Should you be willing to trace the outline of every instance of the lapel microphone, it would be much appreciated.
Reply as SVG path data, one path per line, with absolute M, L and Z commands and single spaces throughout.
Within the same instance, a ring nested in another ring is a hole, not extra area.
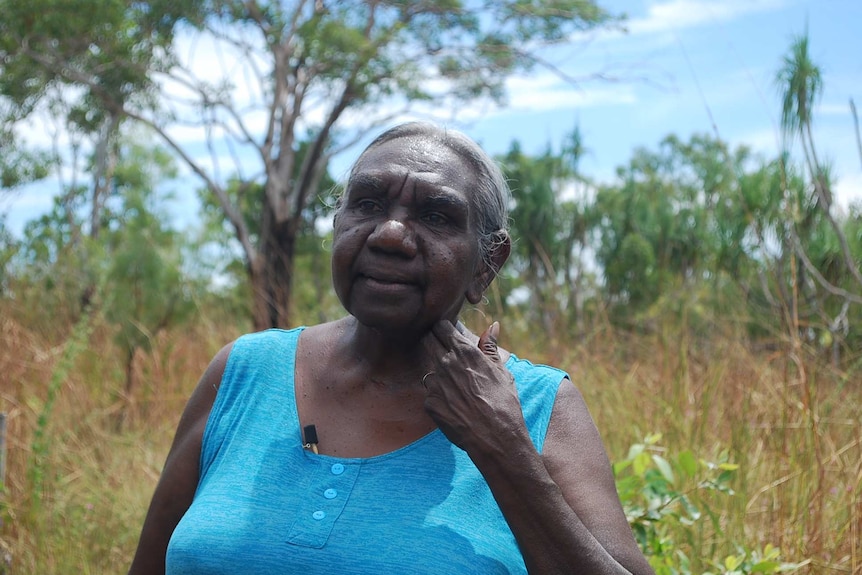
M 308 425 L 303 427 L 304 442 L 303 447 L 306 449 L 310 449 L 313 453 L 318 454 L 318 438 L 315 425 Z

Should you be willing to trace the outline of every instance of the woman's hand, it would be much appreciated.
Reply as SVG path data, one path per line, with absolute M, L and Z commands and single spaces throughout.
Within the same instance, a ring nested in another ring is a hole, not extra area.
M 512 374 L 507 370 L 499 352 L 497 343 L 500 327 L 496 321 L 479 337 L 478 345 L 456 329 L 450 321 L 438 321 L 423 342 L 436 367 L 422 379 L 427 391 L 425 408 L 449 440 L 472 455 L 473 451 L 502 453 L 516 437 L 524 438 L 528 436 Z
M 653 575 L 653 571 L 635 542 L 619 501 L 611 468 L 600 437 L 581 395 L 566 378 L 560 383 L 541 455 L 534 447 L 524 420 L 513 377 L 506 367 L 497 344 L 499 325 L 495 322 L 476 341 L 461 333 L 449 322 L 438 322 L 422 342 L 435 366 L 424 379 L 426 390 L 425 408 L 451 442 L 465 450 L 484 477 L 516 539 L 529 574 L 584 573 L 608 575 Z

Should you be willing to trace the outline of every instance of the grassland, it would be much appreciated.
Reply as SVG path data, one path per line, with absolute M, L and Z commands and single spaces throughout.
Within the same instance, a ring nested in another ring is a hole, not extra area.
M 767 543 L 780 547 L 782 560 L 799 563 L 799 574 L 862 574 L 862 377 L 859 366 L 839 369 L 806 348 L 778 338 L 767 349 L 749 343 L 737 333 L 717 326 L 706 336 L 695 337 L 679 325 L 660 325 L 636 336 L 602 325 L 576 338 L 556 337 L 547 342 L 504 324 L 503 344 L 521 356 L 568 369 L 586 397 L 613 461 L 626 457 L 630 445 L 651 433 L 662 433 L 661 448 L 670 454 L 688 450 L 706 460 L 724 452 L 739 468 L 732 481 L 733 494 L 710 500 L 711 521 L 676 529 L 677 546 L 695 560 L 690 572 L 719 571 L 712 564 L 739 548 L 762 549 Z M 22 321 L 23 311 L 7 308 L 0 312 L 0 411 L 8 415 L 5 491 L 0 497 L 0 574 L 124 574 L 133 553 L 143 517 L 185 400 L 214 352 L 242 331 L 223 322 L 199 320 L 193 325 L 157 336 L 149 353 L 139 355 L 134 365 L 135 384 L 129 396 L 124 393 L 124 363 L 104 326 L 98 324 L 28 326 Z

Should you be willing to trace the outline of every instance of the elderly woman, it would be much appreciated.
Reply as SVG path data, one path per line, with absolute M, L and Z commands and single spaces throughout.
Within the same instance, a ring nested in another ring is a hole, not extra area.
M 495 322 L 477 338 L 457 320 L 465 301 L 476 304 L 510 254 L 510 241 L 506 229 L 506 185 L 495 163 L 468 137 L 425 123 L 408 123 L 384 132 L 357 158 L 335 216 L 332 264 L 334 288 L 349 315 L 335 322 L 287 331 L 271 330 L 241 337 L 218 352 L 189 400 L 151 504 L 130 573 L 211 574 L 339 573 L 344 574 L 419 573 L 447 574 L 522 573 L 646 574 L 652 572 L 635 542 L 619 502 L 605 449 L 580 394 L 564 372 L 520 359 L 497 346 L 499 325 Z

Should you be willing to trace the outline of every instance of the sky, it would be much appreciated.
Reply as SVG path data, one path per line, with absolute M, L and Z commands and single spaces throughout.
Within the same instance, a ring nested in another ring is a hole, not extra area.
M 464 108 L 446 122 L 473 137 L 491 154 L 503 154 L 516 139 L 526 153 L 542 153 L 549 144 L 557 150 L 564 136 L 578 125 L 587 151 L 580 170 L 595 182 L 612 184 L 616 168 L 627 163 L 636 148 L 656 149 L 663 138 L 672 133 L 685 140 L 700 132 L 719 137 L 734 147 L 745 145 L 768 159 L 776 156 L 779 144 L 780 93 L 774 78 L 794 38 L 808 31 L 810 54 L 822 73 L 823 92 L 814 111 L 814 135 L 820 157 L 833 165 L 837 203 L 862 202 L 862 165 L 849 104 L 851 97 L 862 111 L 862 0 L 599 0 L 599 4 L 615 14 L 626 13 L 625 30 L 605 30 L 585 36 L 547 56 L 566 76 L 583 79 L 572 84 L 541 68 L 528 76 L 514 77 L 507 82 L 508 102 L 503 108 L 484 105 Z M 0 214 L 6 214 L 6 226 L 18 236 L 26 222 L 48 211 L 58 184 L 51 179 L 0 198 Z M 176 218 L 194 212 L 194 185 L 181 185 L 174 189 Z M 337 176 L 343 173 L 360 151 L 357 146 L 336 157 L 330 169 Z
M 665 136 L 673 133 L 685 140 L 697 132 L 717 136 L 734 147 L 744 145 L 765 156 L 775 157 L 779 148 L 781 97 L 774 78 L 794 38 L 808 30 L 811 59 L 821 68 L 824 91 L 814 111 L 814 135 L 820 154 L 833 164 L 839 202 L 862 201 L 862 159 L 857 148 L 849 98 L 862 110 L 862 0 L 604 0 L 605 8 L 628 14 L 627 33 L 603 33 L 588 42 L 570 47 L 568 68 L 573 76 L 588 76 L 592 71 L 617 70 L 618 82 L 586 81 L 576 88 L 544 76 L 538 79 L 515 79 L 510 82 L 510 107 L 467 126 L 466 131 L 494 153 L 503 152 L 515 137 L 526 151 L 540 152 L 550 143 L 557 147 L 565 134 L 578 124 L 588 153 L 581 165 L 583 172 L 595 180 L 612 183 L 616 167 L 626 164 L 638 146 L 654 150 Z

